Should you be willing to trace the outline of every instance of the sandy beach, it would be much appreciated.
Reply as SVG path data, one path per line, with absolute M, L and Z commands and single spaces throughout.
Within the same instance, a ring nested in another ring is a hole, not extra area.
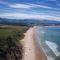
M 38 46 L 38 43 L 36 39 L 34 38 L 36 38 L 35 33 L 35 27 L 33 27 L 29 29 L 25 34 L 25 36 L 23 40 L 23 51 L 24 49 L 23 56 L 23 60 L 47 60 L 47 58 L 44 53 L 41 47 Z

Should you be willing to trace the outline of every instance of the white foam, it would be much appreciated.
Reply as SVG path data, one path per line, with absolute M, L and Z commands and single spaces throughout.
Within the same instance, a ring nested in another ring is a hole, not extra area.
M 49 47 L 55 54 L 57 57 L 58 55 L 59 57 L 60 53 L 57 48 L 58 48 L 58 45 L 56 43 L 49 41 L 45 41 L 45 42 Z
M 47 56 L 47 60 L 55 60 L 55 58 L 53 57 Z

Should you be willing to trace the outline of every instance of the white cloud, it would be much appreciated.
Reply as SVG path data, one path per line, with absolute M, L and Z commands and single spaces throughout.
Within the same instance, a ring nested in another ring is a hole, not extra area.
M 15 8 L 30 8 L 32 6 L 25 4 L 12 4 L 14 5 L 9 5 L 10 7 Z
M 60 21 L 60 17 L 53 16 L 42 14 L 30 13 L 32 14 L 22 13 L 4 13 L 0 15 L 2 18 L 2 16 L 6 18 L 7 17 L 12 17 L 13 18 L 14 17 L 18 19 L 39 19 L 39 20 L 43 19 L 52 20 L 56 20 Z
M 36 8 L 38 7 L 51 9 L 53 8 L 48 6 L 43 5 L 33 4 L 10 4 L 9 7 L 14 8 Z
M 46 6 L 44 5 L 32 4 L 31 3 L 32 7 L 38 7 L 45 8 L 52 9 L 52 7 Z

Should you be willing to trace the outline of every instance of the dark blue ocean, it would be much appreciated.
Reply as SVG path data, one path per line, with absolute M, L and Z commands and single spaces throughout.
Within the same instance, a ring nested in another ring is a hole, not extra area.
M 39 27 L 37 30 L 37 35 L 40 43 L 44 49 L 46 53 L 48 56 L 49 58 L 49 55 L 51 59 L 48 60 L 54 60 L 53 57 L 60 56 L 60 26 L 50 26 L 48 27 Z

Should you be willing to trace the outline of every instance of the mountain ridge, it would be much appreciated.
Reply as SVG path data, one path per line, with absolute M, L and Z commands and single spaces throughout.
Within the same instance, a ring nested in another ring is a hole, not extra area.
M 19 24 L 26 25 L 60 25 L 60 21 L 48 20 L 43 20 L 31 19 L 10 19 L 4 18 L 0 18 L 0 24 L 14 24 L 21 25 Z

